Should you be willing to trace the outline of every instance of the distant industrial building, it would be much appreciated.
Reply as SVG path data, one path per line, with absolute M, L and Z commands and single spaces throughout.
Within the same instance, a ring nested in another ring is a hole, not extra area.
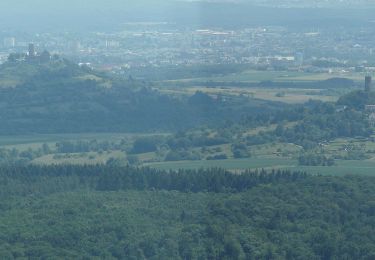
M 7 48 L 14 48 L 16 43 L 16 39 L 14 37 L 10 37 L 8 38 L 4 38 L 3 43 L 4 47 Z
M 297 66 L 302 66 L 304 62 L 304 54 L 301 52 L 297 52 L 295 55 L 295 62 Z
M 367 105 L 365 106 L 365 110 L 368 114 L 368 117 L 369 121 L 372 126 L 375 126 L 375 105 Z
M 35 57 L 36 55 L 35 49 L 35 45 L 32 43 L 30 43 L 28 47 L 28 56 L 31 57 Z
M 119 48 L 120 46 L 120 42 L 118 41 L 110 40 L 106 40 L 105 43 L 105 47 L 108 48 Z
M 69 43 L 69 47 L 70 51 L 76 53 L 74 52 L 79 52 L 82 47 L 80 41 L 73 41 Z
M 368 114 L 369 118 L 369 121 L 372 126 L 375 126 L 375 105 L 373 104 L 368 104 L 370 105 L 365 105 L 365 110 Z M 371 91 L 372 85 L 372 77 L 370 76 L 366 76 L 365 79 L 365 90 L 368 94 L 369 95 Z
M 371 90 L 372 81 L 372 77 L 370 76 L 366 76 L 365 79 L 365 90 L 366 92 L 370 92 Z
M 375 105 L 366 105 L 365 107 L 365 111 L 368 112 L 375 113 Z

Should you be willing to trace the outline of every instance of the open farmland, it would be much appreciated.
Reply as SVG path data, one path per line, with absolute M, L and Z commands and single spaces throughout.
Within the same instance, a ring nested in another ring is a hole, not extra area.
M 151 163 L 145 165 L 150 167 L 165 170 L 192 169 L 218 167 L 223 168 L 237 172 L 247 169 L 286 169 L 306 172 L 312 174 L 335 175 L 364 175 L 375 176 L 374 168 L 375 166 L 375 161 L 368 160 L 366 161 L 349 161 L 339 160 L 335 166 L 328 167 L 318 166 L 298 166 L 297 161 L 291 159 L 275 158 L 252 158 L 250 159 L 233 159 L 214 161 L 187 161 L 173 162 Z
M 357 81 L 363 80 L 364 74 L 358 73 L 339 72 L 329 73 L 310 73 L 295 71 L 267 71 L 251 70 L 247 70 L 242 72 L 224 75 L 207 77 L 186 79 L 172 80 L 166 81 L 175 83 L 182 82 L 209 81 L 218 82 L 239 82 L 256 83 L 264 81 L 283 82 L 293 82 L 297 83 L 321 81 L 336 77 L 345 78 Z
M 164 88 L 158 90 L 162 93 L 178 96 L 190 96 L 199 91 L 206 93 L 212 96 L 216 96 L 220 95 L 228 98 L 239 97 L 249 97 L 249 102 L 253 99 L 257 99 L 280 102 L 291 104 L 304 103 L 311 99 L 333 102 L 339 98 L 339 94 L 333 95 L 326 95 L 322 89 L 307 89 L 279 88 L 265 88 L 253 87 L 249 88 L 239 87 L 211 87 L 197 86 L 193 87 Z

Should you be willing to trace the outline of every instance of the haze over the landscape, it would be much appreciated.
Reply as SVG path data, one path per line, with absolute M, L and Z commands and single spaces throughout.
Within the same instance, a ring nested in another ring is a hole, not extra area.
M 317 259 L 375 259 L 375 92 L 373 80 L 375 73 L 375 7 L 372 0 L 120 0 L 36 0 L 32 1 L 0 0 L 0 259 L 171 259 L 175 260 L 216 259 Z
M 175 23 L 182 26 L 217 26 L 234 27 L 252 25 L 302 25 L 300 24 L 311 26 L 336 23 L 350 24 L 347 19 L 354 23 L 367 22 L 373 20 L 373 4 L 365 1 L 271 1 L 263 1 L 259 0 L 249 1 L 177 1 L 173 0 L 165 1 L 146 0 L 136 1 L 126 1 L 110 0 L 105 2 L 99 1 L 87 1 L 83 0 L 77 1 L 47 1 L 43 0 L 31 1 L 12 1 L 6 0 L 0 2 L 0 28 L 4 29 L 37 31 L 37 29 L 50 30 L 73 30 L 118 29 L 123 22 L 164 22 Z M 320 7 L 325 9 L 315 9 Z

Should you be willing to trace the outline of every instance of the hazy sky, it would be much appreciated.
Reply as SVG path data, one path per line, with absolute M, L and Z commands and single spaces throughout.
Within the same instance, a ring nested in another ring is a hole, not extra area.
M 361 5 L 374 3 L 374 0 L 1 0 L 0 5 L 1 11 L 6 10 L 17 11 L 24 11 L 35 12 L 39 10 L 53 10 L 53 11 L 78 9 L 82 11 L 84 10 L 103 9 L 119 8 L 124 9 L 128 6 L 142 6 L 149 7 L 162 4 L 164 5 L 173 2 L 195 2 L 199 1 L 212 2 L 230 2 L 253 3 L 262 3 L 266 2 L 274 4 L 282 4 L 289 3 L 295 5 L 306 4 L 316 4 L 329 3 L 336 4 L 349 3 L 353 5 Z
M 154 12 L 155 8 L 159 11 L 167 8 L 168 0 L 104 0 L 54 0 L 0 0 L 0 26 L 7 25 L 13 27 L 22 28 L 30 26 L 51 27 L 57 26 L 62 27 L 71 27 L 72 24 L 79 28 L 82 24 L 89 25 L 104 25 L 122 17 L 125 21 L 127 16 L 132 16 L 146 12 Z
M 363 10 L 359 12 L 349 9 L 345 11 L 337 11 L 330 13 L 313 10 L 271 10 L 257 9 L 248 3 L 268 1 L 278 3 L 292 2 L 298 4 L 302 2 L 310 3 L 318 0 L 233 0 L 247 3 L 237 4 L 230 3 L 224 4 L 202 4 L 176 0 L 47 0 L 0 0 L 0 30 L 32 30 L 36 31 L 65 29 L 70 30 L 92 30 L 113 29 L 125 22 L 167 22 L 185 25 L 199 24 L 212 26 L 255 25 L 263 24 L 272 25 L 311 23 L 315 26 L 319 26 L 323 23 L 363 22 L 372 19 L 374 10 Z M 351 3 L 358 3 L 369 0 L 352 0 Z M 342 2 L 344 0 L 330 0 Z M 225 2 L 233 2 L 230 0 L 225 0 Z

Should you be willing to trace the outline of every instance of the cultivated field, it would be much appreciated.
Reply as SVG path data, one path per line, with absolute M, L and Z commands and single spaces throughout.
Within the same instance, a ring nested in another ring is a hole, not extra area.
M 252 157 L 245 159 L 233 159 L 232 144 L 227 144 L 205 147 L 188 148 L 189 152 L 201 155 L 202 160 L 186 161 L 164 161 L 168 150 L 132 155 L 127 153 L 136 139 L 140 137 L 169 134 L 147 134 L 111 133 L 95 134 L 87 133 L 85 134 L 62 134 L 15 136 L 0 136 L 0 148 L 9 149 L 16 149 L 20 152 L 41 149 L 45 143 L 51 148 L 51 153 L 41 155 L 31 161 L 36 164 L 63 164 L 67 163 L 80 164 L 88 164 L 105 163 L 116 158 L 126 162 L 130 156 L 136 158 L 136 165 L 151 167 L 159 169 L 192 169 L 214 167 L 219 167 L 234 171 L 241 171 L 245 169 L 293 169 L 305 171 L 309 173 L 332 174 L 375 174 L 375 142 L 368 140 L 346 139 L 339 139 L 326 144 L 322 144 L 321 151 L 328 156 L 336 156 L 336 165 L 331 167 L 311 167 L 299 166 L 297 159 L 304 149 L 296 144 L 274 143 L 259 145 L 252 145 L 249 149 Z M 299 87 L 297 83 L 316 82 L 336 77 L 343 77 L 357 81 L 361 80 L 364 75 L 347 73 L 325 74 L 294 72 L 264 71 L 247 71 L 230 75 L 169 81 L 164 87 L 161 83 L 157 88 L 162 93 L 177 96 L 190 96 L 199 90 L 213 97 L 220 96 L 224 98 L 242 97 L 251 102 L 257 99 L 282 102 L 291 104 L 298 103 L 303 103 L 311 99 L 316 99 L 324 101 L 335 101 L 344 93 L 351 91 L 351 89 L 330 89 L 308 88 Z M 74 142 L 95 140 L 99 142 L 126 143 L 125 148 L 101 151 L 63 154 L 56 152 L 56 143 L 64 141 Z M 210 82 L 256 83 L 267 81 L 276 82 L 276 87 L 235 86 L 206 86 L 190 84 L 180 84 L 190 82 Z M 271 125 L 267 127 L 260 127 L 239 133 L 244 137 L 258 134 L 261 131 L 274 131 L 277 125 Z M 346 156 L 353 150 L 364 153 L 362 160 L 348 161 Z M 277 83 L 293 82 L 296 88 L 277 87 Z M 213 155 L 225 155 L 225 160 L 206 160 Z M 81 80 L 101 80 L 95 76 L 81 76 Z M 285 127 L 291 127 L 296 123 L 290 123 Z
M 146 164 L 147 166 L 159 169 L 167 170 L 190 169 L 194 169 L 216 167 L 224 168 L 235 172 L 247 169 L 288 169 L 304 171 L 304 172 L 312 174 L 333 175 L 375 175 L 375 161 L 370 160 L 360 161 L 350 161 L 338 160 L 335 166 L 328 167 L 320 166 L 298 166 L 297 161 L 292 159 L 276 158 L 269 157 L 271 158 L 261 158 L 239 159 L 233 159 L 214 161 L 192 161 L 170 162 L 154 163 Z
M 250 99 L 258 99 L 283 102 L 288 104 L 303 103 L 311 99 L 326 101 L 336 101 L 340 96 L 354 90 L 350 88 L 333 88 L 327 89 L 323 87 L 308 88 L 306 83 L 315 83 L 334 78 L 344 78 L 352 80 L 356 82 L 360 86 L 365 75 L 360 73 L 311 73 L 283 71 L 257 71 L 252 70 L 244 72 L 220 76 L 176 80 L 172 80 L 162 82 L 156 87 L 161 93 L 177 96 L 192 96 L 197 90 L 215 96 L 220 95 L 224 97 L 234 97 L 238 96 L 247 97 Z M 246 86 L 248 84 L 260 83 L 262 82 L 273 82 L 272 87 Z M 225 86 L 221 86 L 220 83 L 225 83 Z M 286 87 L 286 84 L 291 86 Z
M 299 166 L 297 160 L 292 158 L 301 151 L 301 147 L 291 144 L 275 144 L 252 146 L 251 152 L 252 158 L 238 159 L 230 158 L 223 160 L 172 161 L 170 162 L 153 162 L 157 156 L 157 153 L 148 153 L 136 155 L 139 161 L 139 166 L 145 166 L 154 168 L 167 170 L 188 169 L 194 169 L 216 167 L 224 168 L 236 172 L 240 172 L 246 169 L 292 169 L 304 171 L 308 173 L 330 175 L 362 174 L 367 175 L 375 175 L 375 157 L 368 153 L 370 158 L 365 160 L 336 160 L 336 165 L 331 167 L 315 166 Z M 52 145 L 65 140 L 99 140 L 103 141 L 108 140 L 113 141 L 127 139 L 131 143 L 134 138 L 143 135 L 129 134 L 68 134 L 66 135 L 41 135 L 0 137 L 0 148 L 15 148 L 21 151 L 25 151 L 28 149 L 38 149 L 45 143 Z M 39 164 L 64 164 L 68 163 L 77 164 L 90 164 L 105 163 L 110 159 L 116 158 L 121 159 L 126 159 L 128 155 L 123 151 L 103 151 L 101 152 L 75 153 L 65 154 L 52 154 L 44 155 L 33 160 L 32 163 Z M 368 152 L 375 148 L 375 143 L 368 141 L 338 139 L 324 147 L 326 154 L 335 153 L 341 150 L 343 146 L 351 145 L 355 144 L 358 148 L 365 143 L 367 153 Z M 211 149 L 221 148 L 222 152 L 230 154 L 230 145 L 211 146 Z
M 336 77 L 343 78 L 351 79 L 356 81 L 360 81 L 364 78 L 365 74 L 359 73 L 340 72 L 328 73 L 310 73 L 295 71 L 266 71 L 252 70 L 248 70 L 243 72 L 224 75 L 208 77 L 176 80 L 170 80 L 167 82 L 180 82 L 203 81 L 226 82 L 239 82 L 256 83 L 264 81 L 283 82 L 312 82 L 325 80 Z

